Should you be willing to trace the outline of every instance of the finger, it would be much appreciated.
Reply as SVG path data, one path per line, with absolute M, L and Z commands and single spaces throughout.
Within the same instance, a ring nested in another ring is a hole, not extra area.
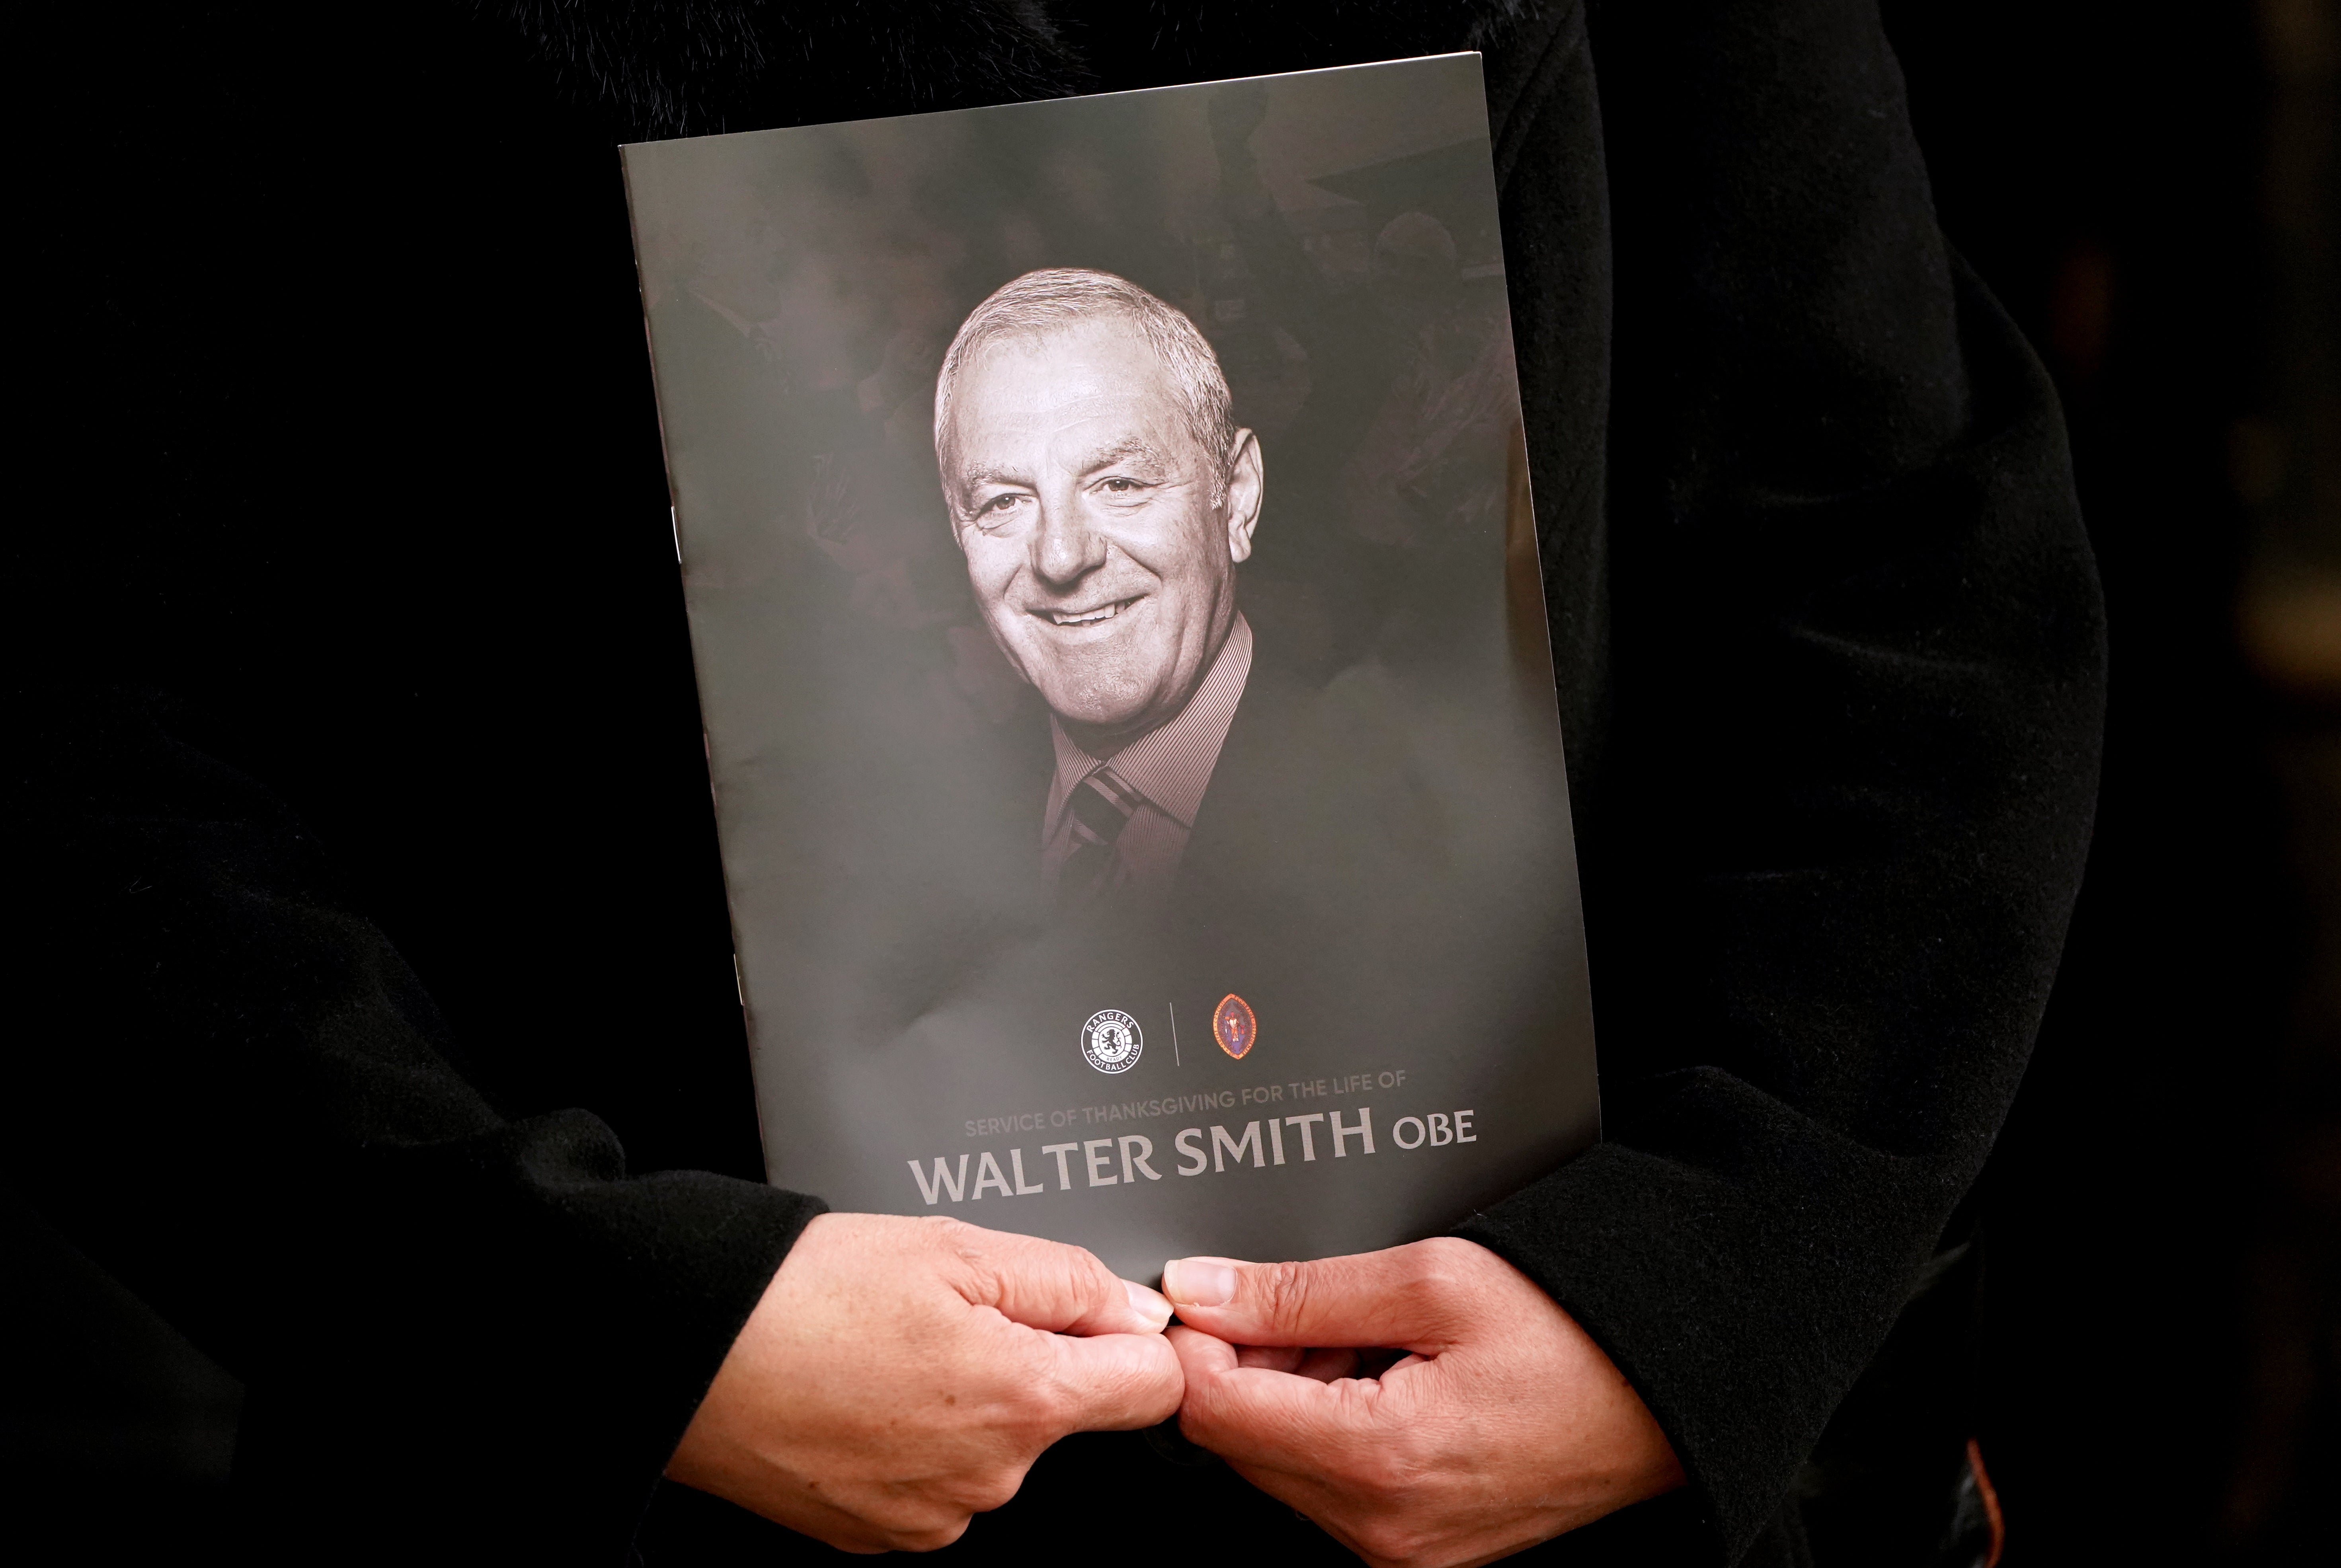
M 1184 1376 L 1190 1384 L 1197 1376 L 1210 1375 L 1233 1369 L 1240 1364 L 1242 1350 L 1200 1330 L 1180 1325 L 1169 1330 L 1166 1337 L 1180 1360 Z
M 1171 1315 L 1169 1302 L 1148 1287 L 1120 1279 L 1088 1250 L 1035 1237 L 981 1229 L 957 1221 L 938 1221 L 939 1234 L 964 1266 L 960 1284 L 963 1295 L 973 1304 L 991 1306 L 1011 1321 L 1033 1328 L 1075 1335 L 1160 1334 Z
M 1331 1382 L 1238 1365 L 1213 1365 L 1216 1358 L 1187 1352 L 1184 1362 L 1187 1376 L 1180 1413 L 1180 1428 L 1189 1439 L 1234 1463 L 1325 1478 L 1340 1475 L 1389 1448 L 1392 1436 L 1407 1431 L 1407 1412 L 1419 1404 L 1411 1392 L 1381 1382 L 1348 1379 Z
M 1258 1264 L 1204 1257 L 1172 1260 L 1165 1265 L 1164 1289 L 1182 1321 L 1233 1343 L 1256 1345 L 1433 1348 L 1444 1343 L 1469 1301 L 1468 1285 L 1446 1249 L 1426 1242 L 1384 1251 L 1303 1263 Z
M 1330 1383 L 1342 1378 L 1371 1375 L 1362 1368 L 1360 1354 L 1354 1350 L 1317 1348 L 1303 1352 L 1296 1365 L 1289 1369 L 1296 1374 L 1321 1383 Z
M 1053 1353 L 1056 1380 L 1064 1397 L 1063 1432 L 1130 1430 L 1155 1425 L 1177 1412 L 1182 1402 L 1185 1380 L 1180 1355 L 1161 1334 L 1108 1334 L 1088 1337 L 1052 1335 L 1048 1342 Z

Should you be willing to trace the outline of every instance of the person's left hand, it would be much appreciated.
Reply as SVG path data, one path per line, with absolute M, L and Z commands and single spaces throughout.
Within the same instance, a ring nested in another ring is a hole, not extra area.
M 1462 1568 L 1500 1557 L 1684 1484 L 1673 1448 L 1636 1392 L 1574 1320 L 1523 1275 L 1477 1244 L 1442 1237 L 1381 1252 L 1300 1264 L 1255 1265 L 1203 1257 L 1168 1263 L 1163 1287 L 1186 1326 L 1170 1330 L 1187 1380 L 1180 1430 L 1265 1491 L 1295 1507 L 1378 1568 Z M 1356 1352 L 1373 1346 L 1409 1352 L 1375 1378 Z

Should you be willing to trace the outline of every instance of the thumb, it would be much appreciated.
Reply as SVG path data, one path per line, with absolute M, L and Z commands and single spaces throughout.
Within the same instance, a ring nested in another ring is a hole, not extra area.
M 1464 1295 L 1431 1244 L 1417 1244 L 1382 1251 L 1301 1263 L 1257 1264 L 1214 1257 L 1175 1259 L 1165 1265 L 1163 1289 L 1181 1321 L 1230 1344 L 1259 1346 L 1392 1347 L 1433 1352 L 1453 1336 Z
M 1069 1399 L 1063 1427 L 1065 1432 L 1125 1430 L 1152 1426 L 1178 1412 L 1185 1384 L 1180 1357 L 1161 1333 L 1143 1333 L 1081 1337 L 1050 1335 L 1046 1342 L 1054 1364 L 1055 1384 Z
M 1087 1249 L 1034 1237 L 962 1226 L 951 1233 L 961 1262 L 968 1266 L 960 1287 L 970 1303 L 993 1307 L 1011 1322 L 1049 1332 L 1077 1335 L 1160 1334 L 1171 1314 L 1168 1303 L 1153 1290 L 1119 1278 Z

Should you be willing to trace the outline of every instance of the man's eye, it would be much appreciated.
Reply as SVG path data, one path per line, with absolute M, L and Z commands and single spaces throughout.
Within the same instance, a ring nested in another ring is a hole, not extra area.
M 1121 494 L 1132 493 L 1148 488 L 1144 483 L 1129 478 L 1114 477 L 1101 481 L 1101 488 L 1111 493 Z
M 994 497 L 978 509 L 977 517 L 996 516 L 1004 512 L 1024 498 L 1011 491 Z

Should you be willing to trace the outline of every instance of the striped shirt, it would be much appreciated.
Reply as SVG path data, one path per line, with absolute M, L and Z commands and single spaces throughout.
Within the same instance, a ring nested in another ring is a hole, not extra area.
M 1076 744 L 1051 715 L 1056 766 L 1043 816 L 1041 839 L 1043 878 L 1052 892 L 1074 841 L 1074 819 L 1067 802 L 1085 778 L 1108 763 L 1128 790 L 1144 798 L 1114 840 L 1114 861 L 1107 885 L 1160 890 L 1172 879 L 1248 680 L 1252 656 L 1252 635 L 1241 613 L 1193 696 L 1177 716 L 1105 759 L 1093 756 Z

